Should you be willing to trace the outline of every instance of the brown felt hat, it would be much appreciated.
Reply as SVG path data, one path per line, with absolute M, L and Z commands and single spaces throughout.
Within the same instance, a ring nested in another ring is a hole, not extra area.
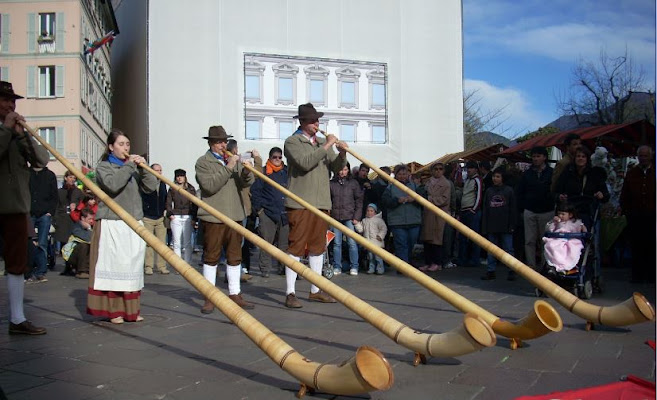
M 306 120 L 312 120 L 321 118 L 325 113 L 316 111 L 315 107 L 310 103 L 299 105 L 298 110 L 298 115 L 294 116 L 293 119 Z
M 0 81 L 0 96 L 10 98 L 17 99 L 21 99 L 24 97 L 19 95 L 18 95 L 14 92 L 13 87 L 11 83 L 6 81 Z
M 208 132 L 208 136 L 202 138 L 204 139 L 216 141 L 227 141 L 228 139 L 233 137 L 232 135 L 228 135 L 225 130 L 222 126 L 211 126 Z

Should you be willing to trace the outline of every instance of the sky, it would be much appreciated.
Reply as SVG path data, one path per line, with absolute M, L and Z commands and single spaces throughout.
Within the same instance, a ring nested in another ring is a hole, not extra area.
M 558 118 L 557 97 L 569 89 L 573 68 L 578 60 L 599 61 L 601 48 L 610 56 L 621 56 L 627 51 L 636 66 L 642 68 L 648 89 L 655 91 L 655 0 L 463 0 L 463 16 L 464 88 L 466 92 L 476 90 L 483 112 L 502 108 L 506 121 L 495 131 L 511 138 L 537 129 Z

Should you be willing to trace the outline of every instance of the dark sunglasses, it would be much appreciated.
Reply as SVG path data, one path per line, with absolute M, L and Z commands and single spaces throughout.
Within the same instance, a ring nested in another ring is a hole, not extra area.
M 282 156 L 272 156 L 271 159 L 282 159 Z

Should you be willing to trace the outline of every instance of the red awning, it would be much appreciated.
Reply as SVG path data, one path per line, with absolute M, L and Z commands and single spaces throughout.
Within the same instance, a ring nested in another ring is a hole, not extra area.
M 563 151 L 564 147 L 563 142 L 566 136 L 572 133 L 579 135 L 583 143 L 592 151 L 598 146 L 603 146 L 608 150 L 610 155 L 617 157 L 632 156 L 636 154 L 636 149 L 641 145 L 650 145 L 654 150 L 655 146 L 655 126 L 645 120 L 622 124 L 588 127 L 575 129 L 561 132 L 551 135 L 536 137 L 523 142 L 513 147 L 506 149 L 497 155 L 504 157 L 520 152 L 529 151 L 534 147 L 539 146 L 549 147 L 554 146 Z

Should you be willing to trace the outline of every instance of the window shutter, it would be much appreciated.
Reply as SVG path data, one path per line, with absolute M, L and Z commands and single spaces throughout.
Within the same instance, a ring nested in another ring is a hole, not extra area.
M 9 74 L 9 67 L 5 67 L 0 67 L 0 80 L 6 81 L 10 81 Z
M 27 69 L 27 87 L 26 96 L 29 98 L 35 98 L 36 96 L 36 80 L 37 70 L 36 66 L 28 66 Z
M 57 52 L 63 52 L 65 49 L 65 21 L 63 12 L 57 12 L 56 15 L 56 27 L 55 44 Z
M 64 128 L 62 127 L 56 127 L 55 138 L 55 149 L 60 155 L 65 156 L 64 151 Z
M 28 41 L 27 45 L 28 53 L 32 53 L 36 52 L 36 40 L 37 42 L 36 33 L 36 19 L 37 17 L 35 13 L 28 13 L 28 24 L 27 41 Z
M 9 34 L 10 36 L 10 14 L 2 14 L 1 19 L 2 30 L 1 35 L 2 35 L 1 50 L 2 53 L 8 53 L 9 51 L 10 40 Z
M 57 67 L 56 65 L 55 78 L 55 93 L 56 97 L 64 97 L 64 87 L 65 71 L 65 67 L 62 65 L 58 65 Z

